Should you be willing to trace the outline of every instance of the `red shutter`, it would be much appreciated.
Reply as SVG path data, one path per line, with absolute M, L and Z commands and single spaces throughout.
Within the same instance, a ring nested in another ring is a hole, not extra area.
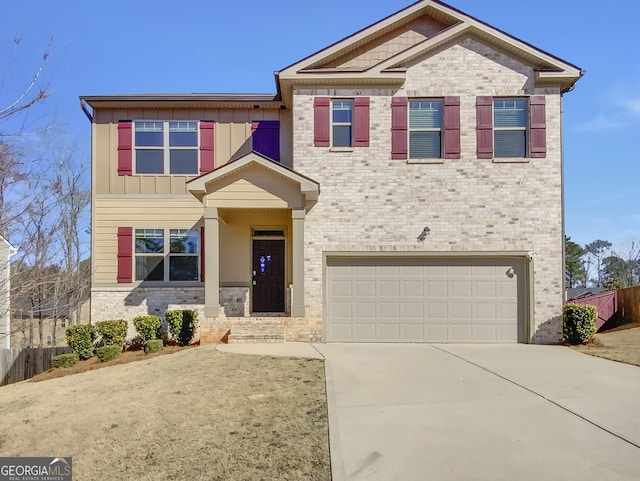
M 493 97 L 487 96 L 476 97 L 476 122 L 477 144 L 477 158 L 482 159 L 488 159 L 493 158 Z
M 200 281 L 203 282 L 205 281 L 205 229 L 203 225 L 200 229 Z
M 132 283 L 133 262 L 133 231 L 132 227 L 119 227 L 117 232 L 118 244 L 118 252 L 117 257 L 118 261 L 117 266 L 117 283 Z
M 459 159 L 461 154 L 460 139 L 460 97 L 444 97 L 444 157 L 448 159 Z
M 200 173 L 203 174 L 209 172 L 214 169 L 214 121 L 200 121 Z
M 545 103 L 545 96 L 532 96 L 530 99 L 530 157 L 535 158 L 546 158 L 546 126 Z
M 118 176 L 132 176 L 132 121 L 126 120 L 118 122 Z
M 319 147 L 326 147 L 330 146 L 330 97 L 316 97 L 314 100 L 314 146 Z
M 370 99 L 367 97 L 357 97 L 354 101 L 354 147 L 369 147 L 370 142 L 369 138 L 370 120 Z
M 392 145 L 392 159 L 407 159 L 408 152 L 407 143 L 407 126 L 408 114 L 407 109 L 408 105 L 408 101 L 407 97 L 392 97 L 392 137 L 391 141 Z

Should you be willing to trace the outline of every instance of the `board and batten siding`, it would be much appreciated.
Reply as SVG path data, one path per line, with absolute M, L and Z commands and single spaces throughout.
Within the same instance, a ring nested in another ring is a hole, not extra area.
M 197 228 L 202 218 L 202 204 L 194 197 L 186 195 L 161 198 L 156 197 L 142 198 L 94 198 L 93 245 L 93 284 L 115 284 L 117 276 L 117 228 L 125 226 L 136 228 Z
M 232 110 L 214 109 L 170 109 L 164 110 L 152 109 L 112 110 L 96 110 L 94 118 L 94 187 L 94 194 L 145 194 L 176 195 L 187 194 L 185 182 L 197 176 L 173 175 L 143 175 L 123 176 L 118 174 L 118 121 L 123 120 L 210 120 L 215 122 L 214 137 L 214 154 L 216 167 L 250 152 L 252 148 L 252 123 L 261 120 L 280 120 L 280 157 L 283 164 L 288 165 L 291 154 L 291 132 L 289 115 L 288 111 L 251 109 Z

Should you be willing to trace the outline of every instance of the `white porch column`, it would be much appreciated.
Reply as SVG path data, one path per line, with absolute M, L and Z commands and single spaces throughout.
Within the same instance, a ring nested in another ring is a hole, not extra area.
M 294 209 L 292 212 L 292 242 L 293 272 L 293 287 L 291 313 L 291 317 L 304 317 L 305 313 L 304 292 L 304 233 L 305 209 Z
M 204 315 L 208 318 L 215 318 L 220 315 L 219 292 L 219 215 L 217 207 L 204 207 L 204 222 L 206 249 L 205 254 L 205 300 Z

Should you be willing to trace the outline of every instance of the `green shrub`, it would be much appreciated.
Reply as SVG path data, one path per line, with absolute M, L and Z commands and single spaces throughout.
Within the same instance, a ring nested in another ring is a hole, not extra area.
M 134 326 L 141 338 L 145 341 L 153 340 L 158 338 L 160 334 L 159 331 L 162 326 L 162 320 L 159 316 L 151 315 L 142 315 L 134 318 L 133 320 Z
M 70 367 L 74 366 L 79 360 L 78 354 L 74 353 L 66 353 L 68 354 L 63 354 L 52 357 L 52 368 Z
M 565 304 L 563 308 L 563 333 L 565 341 L 571 344 L 583 344 L 593 339 L 596 331 L 597 310 L 595 306 L 579 304 Z
M 97 356 L 101 362 L 106 362 L 116 358 L 121 354 L 122 350 L 122 344 L 116 344 L 114 345 L 109 345 L 98 347 L 95 351 Z
M 144 350 L 145 354 L 147 354 L 159 351 L 163 349 L 163 341 L 160 339 L 154 339 L 146 341 L 145 340 L 144 346 Z
M 123 345 L 126 338 L 128 327 L 127 321 L 121 319 L 119 320 L 110 320 L 97 322 L 95 326 L 96 327 L 96 331 L 100 336 L 102 346 L 115 345 Z
M 165 312 L 165 317 L 167 321 L 169 331 L 173 339 L 176 339 L 179 345 L 184 346 L 188 345 L 192 341 L 198 326 L 198 315 L 197 311 L 191 310 L 173 310 Z
M 69 326 L 65 333 L 68 346 L 72 349 L 72 351 L 78 355 L 79 359 L 87 359 L 93 356 L 94 350 L 94 346 L 93 342 L 95 337 L 95 329 L 93 325 L 89 324 L 81 324 L 79 325 Z

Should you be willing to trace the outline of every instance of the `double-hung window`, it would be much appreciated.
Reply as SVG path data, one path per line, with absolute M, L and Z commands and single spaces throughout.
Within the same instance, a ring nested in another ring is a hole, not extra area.
M 199 173 L 198 158 L 198 122 L 192 121 L 135 121 L 135 174 L 172 174 L 195 175 Z
M 135 229 L 135 280 L 142 281 L 197 281 L 199 277 L 199 258 L 200 252 L 198 231 L 187 229 Z
M 331 115 L 332 147 L 351 147 L 353 144 L 353 110 L 354 104 L 353 100 L 347 99 L 334 99 L 331 103 Z
M 418 99 L 409 101 L 409 159 L 432 158 L 442 158 L 442 153 L 443 104 L 442 100 L 423 100 Z
M 527 156 L 527 122 L 528 116 L 527 103 L 527 99 L 508 99 L 500 98 L 493 100 L 493 118 L 494 140 L 494 157 L 503 158 L 511 157 L 515 158 Z

